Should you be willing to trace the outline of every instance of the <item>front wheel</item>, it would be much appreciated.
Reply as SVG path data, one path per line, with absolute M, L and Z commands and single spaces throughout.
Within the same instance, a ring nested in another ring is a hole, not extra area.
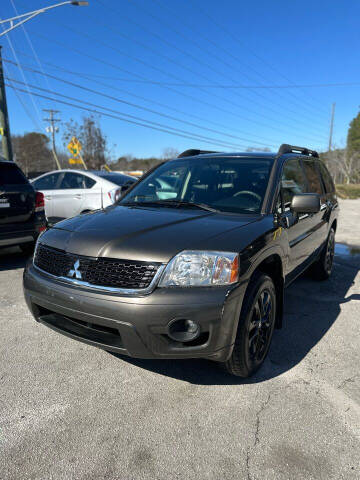
M 260 367 L 265 359 L 269 349 L 275 324 L 276 312 L 276 293 L 274 283 L 270 277 L 259 272 L 255 276 L 251 281 L 247 290 L 241 313 L 235 342 L 232 354 L 229 360 L 225 362 L 225 368 L 230 374 L 242 377 L 248 377 L 254 374 Z

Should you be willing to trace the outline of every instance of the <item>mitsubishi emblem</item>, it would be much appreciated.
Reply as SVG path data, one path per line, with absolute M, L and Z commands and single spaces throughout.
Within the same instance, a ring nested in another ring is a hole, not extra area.
M 70 269 L 70 270 L 67 275 L 68 277 L 73 278 L 75 277 L 76 279 L 80 280 L 82 279 L 82 275 L 79 269 L 80 267 L 80 262 L 78 259 L 74 264 L 73 269 Z

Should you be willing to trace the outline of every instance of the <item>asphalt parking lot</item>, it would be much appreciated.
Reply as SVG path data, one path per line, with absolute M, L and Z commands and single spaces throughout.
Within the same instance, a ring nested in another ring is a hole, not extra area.
M 22 272 L 26 259 L 16 249 L 0 251 L 0 310 L 1 314 L 0 369 L 0 479 L 77 479 L 139 480 L 144 479 L 243 479 L 252 480 L 275 479 L 360 479 L 360 273 L 360 200 L 341 201 L 341 214 L 337 237 L 338 243 L 334 272 L 330 281 L 319 283 L 304 275 L 286 291 L 285 327 L 275 334 L 270 354 L 262 370 L 249 381 L 228 376 L 216 364 L 206 361 L 153 361 L 122 358 L 66 338 L 35 322 L 27 311 L 22 292 Z

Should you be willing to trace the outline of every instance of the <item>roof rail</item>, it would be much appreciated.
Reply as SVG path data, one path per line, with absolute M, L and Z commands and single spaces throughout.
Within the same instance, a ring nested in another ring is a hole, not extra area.
M 177 158 L 187 157 L 190 156 L 194 156 L 202 154 L 215 153 L 220 153 L 218 152 L 213 151 L 209 151 L 194 149 L 189 149 L 179 154 Z
M 282 144 L 278 150 L 278 154 L 279 156 L 287 153 L 299 153 L 303 155 L 311 156 L 315 157 L 319 157 L 319 155 L 317 151 L 311 150 L 305 147 L 294 146 L 287 144 Z

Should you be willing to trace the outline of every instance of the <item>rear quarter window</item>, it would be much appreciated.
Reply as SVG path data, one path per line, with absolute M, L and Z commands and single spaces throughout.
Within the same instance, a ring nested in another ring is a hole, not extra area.
M 5 163 L 0 163 L 0 185 L 23 185 L 29 183 L 25 176 L 17 165 L 13 165 Z

